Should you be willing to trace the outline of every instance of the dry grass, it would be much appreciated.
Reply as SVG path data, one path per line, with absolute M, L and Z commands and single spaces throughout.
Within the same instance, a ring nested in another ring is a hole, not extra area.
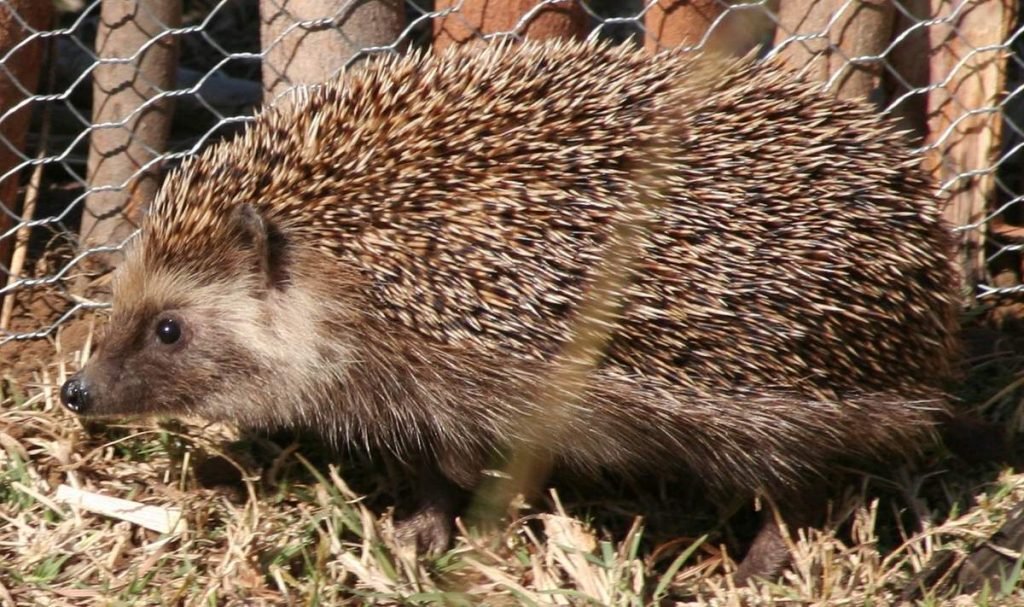
M 834 504 L 834 525 L 793 544 L 794 565 L 780 582 L 737 590 L 729 575 L 732 526 L 708 523 L 709 512 L 650 496 L 632 497 L 617 490 L 578 495 L 563 487 L 564 503 L 553 491 L 547 505 L 518 512 L 513 521 L 494 531 L 464 531 L 454 549 L 439 558 L 418 560 L 397 546 L 390 534 L 390 508 L 397 488 L 382 466 L 344 460 L 344 471 L 312 449 L 275 448 L 264 441 L 237 442 L 231 429 L 183 423 L 84 427 L 58 405 L 56 390 L 79 355 L 61 352 L 58 339 L 52 358 L 30 381 L 4 383 L 0 409 L 0 604 L 22 605 L 169 604 L 390 604 L 597 605 L 698 604 L 729 605 L 892 605 L 906 598 L 919 605 L 1024 605 L 1020 555 L 994 588 L 958 596 L 954 569 L 933 564 L 957 565 L 1001 525 L 1008 511 L 1024 501 L 1024 476 L 990 466 L 969 468 L 938 455 L 927 464 L 928 475 L 896 470 L 884 478 L 868 477 Z M 56 500 L 61 484 L 109 496 L 184 511 L 187 527 L 167 535 Z M 996 398 L 986 405 L 1018 408 L 1019 396 L 992 385 Z

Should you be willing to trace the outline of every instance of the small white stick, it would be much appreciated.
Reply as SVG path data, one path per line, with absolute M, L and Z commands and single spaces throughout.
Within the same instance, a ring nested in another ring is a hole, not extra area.
M 108 496 L 75 488 L 62 483 L 57 489 L 55 496 L 57 500 L 94 513 L 126 521 L 157 532 L 166 534 L 186 532 L 188 526 L 182 515 L 181 508 L 155 506 Z

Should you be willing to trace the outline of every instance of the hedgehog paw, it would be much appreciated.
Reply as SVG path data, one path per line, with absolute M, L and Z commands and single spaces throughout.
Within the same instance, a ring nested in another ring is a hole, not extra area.
M 734 581 L 737 586 L 748 585 L 755 579 L 759 578 L 769 580 L 779 576 L 791 560 L 791 554 L 782 530 L 771 517 L 767 517 L 763 522 L 752 545 L 734 575 Z
M 737 585 L 747 585 L 757 578 L 768 580 L 778 577 L 792 561 L 790 545 L 799 538 L 799 529 L 819 526 L 823 523 L 822 514 L 826 511 L 827 493 L 822 488 L 808 487 L 802 492 L 790 495 L 783 499 L 769 500 L 772 505 L 768 511 L 763 512 L 761 526 L 747 554 L 734 574 L 734 580 Z
M 453 514 L 449 509 L 437 504 L 428 504 L 409 516 L 395 523 L 395 537 L 402 544 L 415 548 L 417 554 L 437 555 L 448 549 L 452 539 L 453 523 Z

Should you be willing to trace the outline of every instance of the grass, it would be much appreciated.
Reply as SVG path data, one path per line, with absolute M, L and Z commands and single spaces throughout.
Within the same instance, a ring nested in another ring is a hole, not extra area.
M 238 436 L 234 429 L 186 422 L 84 426 L 59 406 L 55 389 L 78 363 L 55 347 L 52 361 L 27 380 L 2 384 L 0 407 L 0 603 L 14 605 L 333 605 L 337 604 L 428 605 L 597 605 L 702 604 L 725 605 L 893 605 L 905 598 L 910 605 L 1024 605 L 1020 551 L 997 583 L 965 595 L 957 589 L 956 566 L 997 531 L 1012 508 L 1024 502 L 1024 475 L 990 465 L 968 466 L 937 453 L 917 472 L 905 468 L 879 476 L 865 475 L 834 502 L 831 526 L 808 534 L 792 545 L 793 565 L 779 581 L 738 589 L 730 578 L 735 550 L 749 534 L 749 514 L 726 522 L 695 495 L 659 484 L 637 490 L 606 484 L 582 489 L 560 482 L 537 507 L 519 509 L 497 528 L 488 531 L 464 528 L 453 550 L 434 558 L 417 558 L 396 543 L 391 533 L 392 508 L 403 489 L 382 464 L 352 457 L 332 458 L 306 443 L 279 444 Z M 56 501 L 55 492 L 60 484 L 153 505 L 182 508 L 189 524 L 184 532 L 165 535 Z M 992 397 L 978 398 L 988 413 L 1019 421 L 1019 391 L 1004 390 L 1017 376 L 995 378 L 992 359 L 983 361 Z

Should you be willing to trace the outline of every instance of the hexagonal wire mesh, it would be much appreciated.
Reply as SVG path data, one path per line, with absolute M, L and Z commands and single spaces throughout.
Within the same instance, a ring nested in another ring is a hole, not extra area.
M 195 0 L 183 4 L 157 1 L 62 3 L 53 11 L 39 0 L 0 0 L 0 280 L 0 342 L 49 336 L 81 310 L 105 306 L 103 298 L 89 299 L 89 261 L 118 251 L 131 233 L 133 212 L 98 243 L 85 237 L 86 227 L 106 219 L 82 210 L 109 193 L 136 212 L 144 207 L 161 175 L 187 156 L 243 127 L 268 87 L 276 98 L 297 73 L 285 65 L 298 47 L 287 43 L 293 33 L 333 32 L 336 40 L 303 52 L 316 54 L 319 73 L 336 73 L 363 57 L 481 36 L 531 36 L 564 33 L 645 43 L 649 49 L 680 45 L 738 53 L 755 50 L 761 58 L 779 54 L 795 69 L 840 96 L 866 96 L 902 121 L 924 153 L 925 165 L 952 196 L 947 213 L 963 237 L 966 274 L 977 297 L 1018 292 L 1020 287 L 1019 253 L 1024 246 L 1019 206 L 1024 190 L 1020 168 L 1024 133 L 1020 99 L 1022 68 L 1016 8 L 1009 0 L 781 0 L 737 1 L 713 0 L 531 0 L 505 3 L 504 17 L 485 14 L 475 0 L 378 0 L 369 3 L 323 2 L 335 12 L 307 18 L 300 0 Z M 127 104 L 94 83 L 117 72 L 134 94 Z M 117 27 L 135 26 L 120 53 L 105 46 Z M 382 11 L 349 27 L 358 3 Z M 95 159 L 116 160 L 120 170 L 104 174 Z M 104 152 L 98 142 L 105 133 L 115 135 Z M 147 61 L 162 61 L 164 72 L 146 67 Z M 163 113 L 164 121 L 146 122 Z

